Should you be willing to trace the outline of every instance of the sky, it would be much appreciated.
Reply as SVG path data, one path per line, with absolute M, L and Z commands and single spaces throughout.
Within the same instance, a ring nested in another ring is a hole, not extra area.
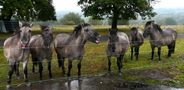
M 80 0 L 53 0 L 53 5 L 55 6 L 56 12 L 63 11 L 77 12 L 81 12 L 81 8 L 77 5 L 77 2 Z M 184 0 L 160 0 L 160 2 L 159 2 L 153 6 L 155 7 L 153 8 L 184 8 Z

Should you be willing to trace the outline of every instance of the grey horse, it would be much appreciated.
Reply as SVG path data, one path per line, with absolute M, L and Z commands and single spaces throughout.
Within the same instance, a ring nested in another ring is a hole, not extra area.
M 111 69 L 111 57 L 114 56 L 117 58 L 117 63 L 119 74 L 120 75 L 121 75 L 122 63 L 122 59 L 123 59 L 126 52 L 130 45 L 129 39 L 127 35 L 126 34 L 122 32 L 118 32 L 117 29 L 110 29 L 109 32 L 109 37 L 107 50 L 106 53 L 107 51 L 108 65 L 108 70 L 110 73 Z
M 84 52 L 84 46 L 88 40 L 94 43 L 99 43 L 100 36 L 99 35 L 97 32 L 95 32 L 91 25 L 87 24 L 81 24 L 77 26 L 76 26 L 72 34 L 71 35 L 63 33 L 57 35 L 54 41 L 54 45 L 57 55 L 59 66 L 60 67 L 62 67 L 63 73 L 64 74 L 65 74 L 64 61 L 65 58 L 69 59 L 68 60 L 68 69 L 67 76 L 70 77 L 70 71 L 72 67 L 72 61 L 75 59 L 79 60 L 78 61 L 78 75 L 80 78 L 81 72 L 81 62 L 83 58 Z
M 158 51 L 159 61 L 161 60 L 160 56 L 161 52 L 161 46 L 168 46 L 168 57 L 170 57 L 173 52 L 174 54 L 176 40 L 177 38 L 177 32 L 174 30 L 170 28 L 168 28 L 164 30 L 161 29 L 159 25 L 155 24 L 154 21 L 148 21 L 145 25 L 143 36 L 146 37 L 150 36 L 150 42 L 152 50 L 152 53 L 151 60 L 153 60 L 154 52 L 155 47 L 158 47 Z
M 49 77 L 52 78 L 51 67 L 52 51 L 51 44 L 53 40 L 53 36 L 51 27 L 50 27 L 47 25 L 42 25 L 40 26 L 42 31 L 41 34 L 42 35 L 35 35 L 31 37 L 30 44 L 30 51 L 32 56 L 33 68 L 32 70 L 34 74 L 35 70 L 35 65 L 36 67 L 38 63 L 39 66 L 40 79 L 42 79 L 42 73 L 43 69 L 42 62 L 44 59 L 47 59 L 48 63 Z
M 3 47 L 4 52 L 4 56 L 6 57 L 9 64 L 8 81 L 7 80 L 8 86 L 11 84 L 11 79 L 14 72 L 15 72 L 18 78 L 20 78 L 19 71 L 19 62 L 23 62 L 23 69 L 25 78 L 25 82 L 29 81 L 28 80 L 28 78 L 27 73 L 28 75 L 27 69 L 27 65 L 29 58 L 30 51 L 29 50 L 29 43 L 31 36 L 31 29 L 32 31 L 31 27 L 32 25 L 28 23 L 23 23 L 19 22 L 19 28 L 15 33 L 14 35 L 6 39 L 4 43 L 4 49 Z
M 138 59 L 139 53 L 139 49 L 142 44 L 144 43 L 144 39 L 142 30 L 136 27 L 132 27 L 130 33 L 130 39 L 131 53 L 131 61 L 133 58 L 133 52 L 135 54 L 136 58 L 137 61 Z

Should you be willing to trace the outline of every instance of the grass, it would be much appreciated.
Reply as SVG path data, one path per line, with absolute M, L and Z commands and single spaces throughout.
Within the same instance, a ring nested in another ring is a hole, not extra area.
M 161 58 L 162 59 L 159 63 L 158 60 L 157 54 L 155 51 L 155 57 L 153 61 L 150 61 L 151 53 L 150 54 L 151 50 L 148 39 L 146 40 L 144 44 L 141 46 L 139 60 L 137 61 L 135 60 L 131 61 L 130 58 L 130 50 L 128 50 L 124 58 L 123 63 L 123 77 L 122 75 L 123 80 L 128 81 L 133 81 L 152 84 L 160 84 L 178 87 L 184 87 L 184 47 L 183 45 L 184 39 L 179 38 L 177 41 L 175 54 L 173 54 L 171 58 L 167 58 L 167 47 L 162 47 Z M 107 71 L 107 60 L 105 51 L 107 46 L 107 42 L 102 42 L 98 45 L 90 42 L 88 42 L 85 47 L 86 52 L 83 59 L 82 64 L 82 75 L 88 76 L 89 75 L 94 75 L 104 73 Z M 1 59 L 0 68 L 0 89 L 4 89 L 6 85 L 7 76 L 8 70 L 8 64 L 3 54 L 2 47 L 0 49 L 0 61 Z M 64 77 L 64 76 L 58 66 L 55 52 L 53 55 L 52 66 L 53 78 L 58 79 L 56 78 Z M 30 60 L 28 65 L 30 81 L 32 82 L 37 81 L 39 81 L 39 74 L 33 74 L 31 71 L 32 65 Z M 56 34 L 61 31 L 65 32 L 65 28 L 66 29 L 71 31 L 72 27 L 70 26 L 62 26 L 66 28 L 56 27 L 58 26 L 54 27 L 55 31 L 55 35 Z M 77 61 L 73 61 L 73 67 L 71 73 L 72 76 L 77 76 Z M 113 73 L 117 74 L 117 67 L 115 58 L 113 56 L 112 61 L 112 69 Z M 107 33 L 108 32 L 104 31 L 110 27 L 103 27 L 99 28 L 98 26 L 93 27 L 99 32 L 103 34 Z M 48 79 L 48 77 L 47 64 L 45 60 L 43 67 L 44 65 L 44 75 L 43 73 L 44 80 Z M 23 83 L 23 79 L 21 80 L 17 80 L 15 75 L 13 75 L 13 84 L 16 85 Z M 122 31 L 123 30 L 128 32 L 128 27 L 126 26 L 120 26 Z M 32 33 L 36 34 L 39 33 L 38 28 L 39 27 L 34 27 L 34 32 Z M 0 39 L 4 39 L 5 38 L 11 34 L 1 34 L 2 37 Z M 21 76 L 22 74 L 23 76 L 22 71 L 22 67 L 20 67 Z M 67 59 L 65 62 L 65 66 L 67 67 Z M 166 79 L 164 78 L 170 78 L 168 79 L 164 80 Z

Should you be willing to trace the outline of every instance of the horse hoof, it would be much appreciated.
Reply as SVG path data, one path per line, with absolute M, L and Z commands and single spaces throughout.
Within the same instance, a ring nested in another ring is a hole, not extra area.
M 19 76 L 16 78 L 19 80 L 21 80 L 21 77 Z
M 71 81 L 72 80 L 71 77 L 66 78 L 69 80 L 67 81 Z
M 122 75 L 121 71 L 120 73 L 118 73 L 119 76 L 123 76 Z
M 113 71 L 108 71 L 107 74 L 109 76 L 111 76 L 112 72 Z
M 81 81 L 82 79 L 81 75 L 80 77 L 79 75 L 78 80 Z
M 11 87 L 11 85 L 6 85 L 7 90 L 9 90 Z
M 31 85 L 30 81 L 29 83 L 28 81 L 26 84 L 27 87 L 30 87 Z

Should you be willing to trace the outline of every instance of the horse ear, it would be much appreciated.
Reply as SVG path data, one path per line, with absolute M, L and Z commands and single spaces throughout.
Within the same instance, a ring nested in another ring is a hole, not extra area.
M 19 21 L 19 27 L 22 27 L 23 23 L 22 25 L 22 22 Z

